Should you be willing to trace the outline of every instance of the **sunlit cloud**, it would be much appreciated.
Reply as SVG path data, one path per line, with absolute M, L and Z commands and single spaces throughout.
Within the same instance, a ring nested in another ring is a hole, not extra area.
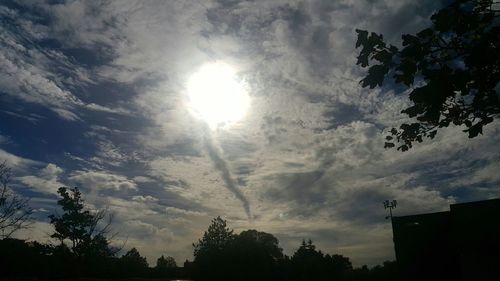
M 215 128 L 220 125 L 224 126 L 238 121 L 246 115 L 250 104 L 250 99 L 244 81 L 237 77 L 237 74 L 234 68 L 222 62 L 206 63 L 190 77 L 187 83 L 188 105 L 190 112 L 208 124 L 211 128 Z

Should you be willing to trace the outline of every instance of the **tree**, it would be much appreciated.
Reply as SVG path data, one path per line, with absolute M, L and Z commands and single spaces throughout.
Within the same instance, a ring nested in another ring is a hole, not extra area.
M 338 254 L 330 255 L 326 254 L 328 255 L 325 255 L 325 260 L 328 273 L 328 275 L 331 279 L 338 280 L 344 280 L 348 274 L 348 273 L 352 272 L 353 269 L 352 264 L 349 258 Z
M 324 256 L 322 252 L 316 250 L 316 246 L 309 239 L 307 243 L 304 239 L 301 245 L 298 249 L 293 255 L 291 259 L 292 269 L 293 274 L 292 279 L 297 280 L 325 280 L 324 267 Z
M 176 268 L 177 266 L 176 262 L 174 258 L 170 256 L 167 256 L 166 258 L 162 255 L 161 257 L 157 259 L 156 268 L 160 268 L 167 269 Z
M 140 277 L 144 276 L 149 266 L 145 257 L 142 257 L 139 252 L 136 248 L 132 248 L 132 249 L 122 256 L 119 261 L 121 274 L 127 277 Z
M 498 3 L 492 0 L 455 0 L 453 3 L 431 16 L 432 25 L 414 35 L 402 35 L 402 49 L 386 43 L 381 35 L 363 30 L 356 30 L 358 36 L 355 48 L 361 47 L 357 63 L 362 67 L 368 67 L 371 61 L 377 63 L 369 67 L 367 75 L 361 81 L 362 87 L 374 88 L 388 82 L 387 77 L 393 77 L 392 82 L 411 90 L 409 97 L 412 105 L 401 112 L 417 120 L 410 124 L 402 124 L 398 129 L 392 128 L 386 137 L 385 148 L 395 147 L 395 142 L 400 143 L 396 149 L 405 151 L 411 148 L 414 142 L 422 142 L 424 138 L 434 138 L 440 128 L 447 127 L 452 123 L 457 126 L 465 125 L 469 139 L 482 134 L 483 127 L 500 116 L 500 98 L 498 84 L 500 80 L 500 29 Z
M 158 258 L 156 263 L 155 270 L 156 274 L 160 277 L 172 277 L 175 273 L 177 266 L 176 262 L 174 258 L 170 256 L 164 257 L 163 255 L 159 258 Z
M 91 210 L 86 208 L 81 193 L 77 187 L 72 188 L 62 187 L 58 189 L 58 194 L 62 197 L 57 203 L 61 206 L 63 213 L 61 216 L 55 215 L 49 215 L 51 225 L 52 223 L 56 231 L 50 236 L 59 240 L 62 246 L 69 239 L 71 252 L 77 257 L 88 256 L 111 256 L 118 250 L 114 250 L 109 247 L 109 242 L 106 236 L 109 232 L 109 228 L 112 221 L 112 216 L 109 216 L 108 222 L 102 223 L 103 219 L 107 216 L 107 210 Z
M 275 280 L 280 279 L 280 267 L 284 257 L 277 238 L 271 234 L 254 230 L 245 230 L 235 237 L 231 252 L 231 264 L 227 266 L 233 269 L 235 279 L 242 280 Z
M 205 231 L 203 237 L 199 240 L 197 244 L 193 244 L 194 250 L 195 262 L 197 257 L 199 257 L 207 253 L 214 252 L 220 252 L 229 247 L 231 242 L 234 240 L 235 236 L 232 230 L 227 227 L 227 222 L 218 216 L 217 218 L 213 219 L 207 231 Z
M 232 230 L 227 227 L 226 221 L 219 217 L 213 219 L 207 231 L 205 231 L 203 237 L 194 245 L 194 265 L 193 276 L 194 280 L 231 280 L 231 275 L 226 266 L 231 263 L 231 247 L 235 237 Z
M 29 199 L 22 198 L 14 193 L 9 189 L 9 185 L 11 177 L 11 169 L 7 166 L 5 161 L 0 164 L 0 238 L 3 239 L 8 238 L 15 232 L 21 229 L 28 227 L 31 221 L 30 220 L 33 211 L 29 204 Z

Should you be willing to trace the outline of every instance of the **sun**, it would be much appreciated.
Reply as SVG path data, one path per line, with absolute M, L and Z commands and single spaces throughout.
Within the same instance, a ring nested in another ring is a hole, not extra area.
M 190 77 L 187 84 L 188 102 L 189 110 L 197 117 L 203 120 L 212 128 L 228 125 L 236 122 L 244 117 L 249 107 L 250 99 L 243 83 L 237 76 L 235 69 L 229 65 L 221 62 L 204 64 L 201 68 Z

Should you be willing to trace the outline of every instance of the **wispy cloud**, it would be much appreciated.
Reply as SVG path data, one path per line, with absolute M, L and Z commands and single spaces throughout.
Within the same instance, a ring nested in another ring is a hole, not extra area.
M 497 170 L 500 127 L 498 122 L 488 125 L 483 136 L 470 140 L 457 128 L 443 129 L 435 139 L 418 145 L 406 153 L 383 149 L 383 131 L 406 120 L 399 112 L 408 104 L 405 93 L 396 94 L 393 89 L 360 89 L 358 81 L 363 73 L 356 65 L 355 28 L 369 29 L 381 33 L 396 45 L 402 33 L 417 31 L 429 24 L 429 15 L 441 5 L 441 1 L 382 0 L 374 1 L 129 1 L 20 2 L 16 5 L 0 4 L 0 15 L 4 21 L 0 29 L 0 115 L 11 123 L 0 122 L 1 142 L 0 159 L 7 159 L 16 174 L 16 190 L 36 191 L 36 206 L 48 210 L 55 205 L 53 193 L 60 184 L 79 185 L 85 192 L 87 201 L 95 207 L 109 207 L 116 215 L 117 224 L 129 235 L 128 245 L 135 246 L 152 261 L 167 250 L 179 260 L 192 257 L 192 243 L 200 237 L 212 217 L 222 214 L 237 231 L 253 228 L 274 233 L 290 255 L 303 238 L 312 238 L 323 251 L 345 253 L 357 264 L 374 264 L 393 257 L 391 234 L 381 201 L 394 198 L 400 202 L 397 215 L 444 210 L 451 203 L 499 196 Z M 232 127 L 208 133 L 186 108 L 186 80 L 201 64 L 216 60 L 234 65 L 240 78 L 248 83 L 252 103 L 247 116 Z M 35 225 L 44 231 L 47 225 Z
M 210 133 L 206 131 L 204 141 L 205 139 L 205 147 L 207 151 L 208 155 L 213 162 L 216 169 L 219 171 L 222 178 L 224 180 L 225 186 L 238 200 L 240 200 L 247 215 L 250 220 L 252 218 L 250 206 L 250 202 L 248 200 L 240 190 L 237 184 L 233 178 L 230 172 L 226 162 L 221 156 L 216 147 L 211 135 L 208 134 Z

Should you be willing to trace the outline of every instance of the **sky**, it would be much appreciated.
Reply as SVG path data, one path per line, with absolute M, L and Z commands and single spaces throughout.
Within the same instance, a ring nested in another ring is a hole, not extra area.
M 17 233 L 20 238 L 48 241 L 53 230 L 46 216 L 57 211 L 57 189 L 62 186 L 79 186 L 90 208 L 108 208 L 114 215 L 115 244 L 125 242 L 125 250 L 136 247 L 152 266 L 160 255 L 171 255 L 181 264 L 186 259 L 192 259 L 193 245 L 207 228 L 212 218 L 220 215 L 236 233 L 252 228 L 274 234 L 287 255 L 292 255 L 303 239 L 311 239 L 322 252 L 349 256 L 354 265 L 375 265 L 394 258 L 391 226 L 382 202 L 387 199 L 399 201 L 394 215 L 405 215 L 448 210 L 449 204 L 500 197 L 500 125 L 497 121 L 485 127 L 483 135 L 470 140 L 460 127 L 442 128 L 434 140 L 427 140 L 406 152 L 383 148 L 385 133 L 392 127 L 409 120 L 399 112 L 409 104 L 407 92 L 390 84 L 373 90 L 360 88 L 359 81 L 366 72 L 356 65 L 355 28 L 383 33 L 386 40 L 398 46 L 402 33 L 414 33 L 430 24 L 429 16 L 445 4 L 436 0 L 236 1 L 231 0 L 135 1 L 26 1 L 1 1 L 0 13 L 0 156 L 13 170 L 12 188 L 18 194 L 31 198 L 35 221 L 30 229 Z M 189 110 L 189 79 L 205 64 L 229 64 L 250 98 L 248 109 L 241 120 L 212 127 Z

